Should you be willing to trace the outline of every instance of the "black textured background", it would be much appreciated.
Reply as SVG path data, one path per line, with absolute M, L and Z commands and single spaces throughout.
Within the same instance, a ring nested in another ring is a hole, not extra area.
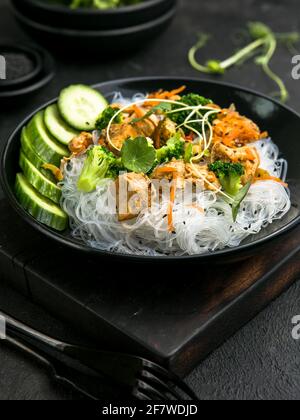
M 51 84 L 21 107 L 16 103 L 13 111 L 0 111 L 0 141 L 3 145 L 8 134 L 20 120 L 40 104 L 56 95 L 62 87 L 73 82 L 93 83 L 124 77 L 163 75 L 197 76 L 196 72 L 190 68 L 186 58 L 187 49 L 194 43 L 196 33 L 200 31 L 215 33 L 215 38 L 208 50 L 204 54 L 204 58 L 224 57 L 232 51 L 232 45 L 236 41 L 230 36 L 250 20 L 261 20 L 271 25 L 277 31 L 300 30 L 299 13 L 299 0 L 264 1 L 260 0 L 181 0 L 181 6 L 177 17 L 171 28 L 159 39 L 139 52 L 125 59 L 104 60 L 99 53 L 98 63 L 89 63 L 89 57 L 60 58 L 57 64 L 57 76 Z M 293 340 L 291 335 L 292 325 L 291 320 L 294 315 L 300 314 L 300 286 L 299 282 L 213 354 L 192 373 L 187 379 L 202 399 L 232 399 L 236 400 L 285 399 L 296 400 L 300 399 L 300 343 Z M 33 399 L 52 399 L 63 400 L 78 399 L 78 395 L 53 384 L 39 367 L 19 353 L 7 348 L 4 343 L 0 342 L 0 400 Z M 41 327 L 50 333 L 65 337 L 72 337 L 74 333 L 58 321 L 50 317 L 39 308 L 30 305 L 12 290 L 0 288 L 0 306 L 4 302 L 7 309 L 28 321 L 38 319 Z M 273 86 L 255 66 L 250 65 L 245 68 L 232 70 L 223 79 L 266 92 L 272 92 Z M 300 112 L 300 83 L 291 79 L 291 54 L 281 47 L 273 62 L 273 66 L 284 78 L 291 92 L 290 105 Z M 27 39 L 18 28 L 8 8 L 8 0 L 0 0 L 0 41 L 7 37 L 17 41 Z

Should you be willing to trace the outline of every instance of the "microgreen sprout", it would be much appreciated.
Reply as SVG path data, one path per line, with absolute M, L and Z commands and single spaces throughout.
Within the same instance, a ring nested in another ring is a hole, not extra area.
M 295 48 L 295 44 L 300 42 L 300 34 L 296 32 L 286 33 L 275 33 L 266 25 L 260 22 L 252 22 L 248 24 L 248 33 L 251 38 L 251 42 L 246 46 L 224 61 L 214 60 L 207 61 L 204 65 L 199 63 L 196 56 L 199 50 L 206 45 L 210 37 L 206 34 L 200 34 L 198 42 L 190 49 L 188 57 L 190 63 L 195 70 L 208 74 L 222 75 L 231 67 L 237 65 L 241 65 L 254 56 L 256 65 L 260 66 L 265 73 L 278 87 L 278 92 L 277 94 L 282 102 L 287 102 L 289 95 L 287 89 L 283 81 L 270 67 L 270 63 L 277 49 L 278 42 L 282 42 L 290 51 Z

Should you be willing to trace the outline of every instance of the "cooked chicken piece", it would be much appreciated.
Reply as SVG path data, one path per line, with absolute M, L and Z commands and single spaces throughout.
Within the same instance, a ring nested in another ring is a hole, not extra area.
M 116 182 L 118 217 L 119 221 L 123 221 L 130 220 L 138 216 L 143 209 L 147 208 L 151 204 L 151 200 L 150 181 L 148 177 L 144 175 L 135 173 L 126 173 L 119 176 Z
M 192 179 L 195 184 L 200 180 L 200 181 L 204 181 L 204 185 L 205 189 L 209 190 L 214 191 L 220 188 L 220 184 L 217 178 L 213 172 L 209 171 L 208 166 L 207 164 L 191 164 L 189 163 L 185 165 L 186 171 L 186 178 L 188 179 Z
M 92 134 L 86 132 L 82 132 L 79 136 L 73 138 L 69 144 L 69 150 L 72 152 L 73 156 L 78 156 L 85 153 L 89 146 L 93 144 L 93 138 Z
M 175 123 L 168 118 L 163 119 L 165 120 L 160 121 L 153 135 L 154 139 L 155 146 L 157 149 L 165 145 L 169 139 L 175 135 L 176 135 L 177 129 L 176 123 Z
M 263 137 L 263 135 L 260 130 L 258 126 L 251 120 L 241 115 L 233 109 L 224 109 L 219 113 L 217 118 L 214 122 L 214 143 L 221 142 L 230 147 L 242 146 L 254 141 L 256 141 Z
M 163 165 L 157 167 L 152 174 L 151 178 L 160 180 L 165 179 L 172 181 L 170 180 L 176 179 L 176 184 L 177 188 L 184 188 L 185 178 L 185 165 L 183 161 L 181 160 L 175 160 L 170 162 Z
M 102 137 L 99 142 L 104 141 L 107 145 L 112 151 L 121 150 L 124 142 L 129 138 L 135 138 L 141 136 L 146 137 L 150 137 L 153 135 L 154 127 L 149 121 L 145 120 L 146 121 L 142 121 L 132 124 L 128 123 L 118 124 L 112 124 L 110 130 L 110 134 L 111 144 L 107 138 L 107 131 L 103 130 Z
M 247 146 L 238 148 L 230 148 L 221 143 L 216 143 L 212 149 L 211 160 L 213 162 L 220 160 L 227 162 L 241 163 L 244 167 L 245 171 L 245 174 L 242 178 L 242 183 L 245 184 L 253 179 L 260 164 L 260 158 L 256 148 Z

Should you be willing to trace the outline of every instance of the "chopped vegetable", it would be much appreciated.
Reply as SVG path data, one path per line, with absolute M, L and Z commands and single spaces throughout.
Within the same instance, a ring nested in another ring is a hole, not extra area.
M 96 146 L 88 150 L 87 155 L 84 166 L 78 181 L 78 189 L 86 193 L 94 191 L 99 183 L 106 178 L 116 178 L 118 174 L 118 169 L 119 163 L 116 157 L 110 152 L 102 146 Z
M 185 142 L 182 138 L 180 132 L 177 133 L 177 134 L 168 140 L 166 145 L 156 151 L 156 159 L 159 165 L 160 164 L 165 163 L 170 161 L 173 159 L 179 159 L 183 158 L 184 154 L 184 150 Z
M 170 200 L 168 208 L 168 231 L 171 233 L 175 231 L 175 229 L 173 223 L 173 210 L 175 202 L 176 192 L 176 184 L 175 180 L 173 180 L 171 185 L 170 196 Z
M 221 184 L 224 190 L 227 194 L 231 196 L 235 196 L 239 192 L 242 187 L 241 178 L 244 174 L 244 170 L 243 166 L 239 163 L 229 163 L 221 161 L 217 161 L 209 165 L 209 170 L 215 173 Z
M 133 172 L 140 173 L 148 173 L 153 166 L 156 158 L 156 152 L 152 144 L 149 144 L 148 140 L 144 137 L 139 137 L 135 139 L 126 139 L 121 150 L 121 154 L 122 162 L 125 168 Z
M 123 121 L 123 117 L 118 108 L 114 108 L 110 106 L 109 106 L 101 113 L 96 122 L 96 129 L 101 131 L 102 130 L 107 128 L 109 124 L 112 119 L 114 124 L 121 124 Z
M 288 184 L 283 181 L 279 178 L 274 176 L 271 176 L 268 171 L 259 168 L 256 173 L 256 175 L 254 179 L 254 182 L 263 181 L 268 181 L 266 180 L 278 182 L 279 183 L 286 187 L 288 187 Z
M 229 204 L 231 204 L 233 217 L 234 222 L 236 221 L 241 204 L 247 195 L 251 186 L 251 182 L 249 182 L 243 187 L 242 187 L 233 199 L 232 203 Z
M 193 156 L 193 145 L 194 144 L 190 143 L 186 146 L 185 150 L 184 157 L 185 162 L 188 163 L 190 162 Z
M 168 113 L 168 117 L 173 121 L 179 126 L 181 126 L 186 134 L 190 134 L 191 128 L 200 131 L 202 130 L 202 122 L 192 122 L 188 123 L 187 120 L 191 113 L 191 109 L 184 110 L 182 106 L 178 105 L 173 105 L 171 113 Z M 213 104 L 211 100 L 197 94 L 191 93 L 184 96 L 179 101 L 184 104 L 188 107 L 204 107 Z M 194 110 L 195 116 L 199 119 L 200 114 L 200 118 L 204 116 L 200 108 L 199 111 Z M 215 118 L 211 115 L 210 119 L 211 121 Z M 175 110 L 178 109 L 178 112 Z
M 239 209 L 242 202 L 248 193 L 252 182 L 248 182 L 245 186 L 242 185 L 241 180 L 245 172 L 244 167 L 239 163 L 229 163 L 221 161 L 217 161 L 210 165 L 209 166 L 209 170 L 215 173 L 221 184 L 224 191 L 228 194 L 231 199 L 230 204 L 232 208 L 233 220 L 236 221 Z
M 131 122 L 131 124 L 135 124 L 136 123 L 144 120 L 149 118 L 152 115 L 156 113 L 164 113 L 172 110 L 172 104 L 164 102 L 162 102 L 158 105 L 156 105 L 152 107 L 149 111 L 142 116 L 138 118 L 133 119 Z
M 56 165 L 48 164 L 43 164 L 42 167 L 43 169 L 48 170 L 52 173 L 57 181 L 60 182 L 63 180 L 63 175 L 61 169 L 55 166 Z

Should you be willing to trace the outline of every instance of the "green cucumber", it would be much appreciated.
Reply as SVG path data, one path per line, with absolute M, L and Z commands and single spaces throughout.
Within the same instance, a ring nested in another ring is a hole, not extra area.
M 82 131 L 91 131 L 95 129 L 97 119 L 102 112 L 107 107 L 108 103 L 104 97 L 97 91 L 88 86 L 82 85 L 71 85 L 71 86 L 63 90 L 62 91 L 59 98 L 58 105 L 60 113 L 67 123 L 76 129 Z
M 69 126 L 62 118 L 59 112 L 58 105 L 54 104 L 46 108 L 44 117 L 46 126 L 48 130 L 52 135 L 54 137 L 61 143 L 65 145 L 68 145 L 72 139 L 80 134 L 80 133 Z
M 32 147 L 28 138 L 26 127 L 25 126 L 22 130 L 21 137 L 21 142 L 22 150 L 31 163 L 47 178 L 52 182 L 56 182 L 55 178 L 52 173 L 48 170 L 42 168 L 43 165 L 47 163 L 47 162 L 40 158 L 35 152 Z
M 48 131 L 45 125 L 44 120 L 44 111 L 41 111 L 35 115 L 30 122 L 27 127 L 27 132 L 28 138 L 33 149 L 38 156 L 42 159 L 48 163 L 60 166 L 60 162 L 63 157 L 69 156 L 69 152 L 67 148 L 57 142 L 54 138 Z
M 50 200 L 42 196 L 39 192 L 34 189 L 26 179 L 23 174 L 19 173 L 16 176 L 16 181 L 15 188 L 16 196 L 19 202 L 25 210 L 41 223 L 59 231 L 62 231 L 66 229 L 68 225 L 68 217 L 66 213 L 58 206 Z
M 56 184 L 52 182 L 43 175 L 27 158 L 22 151 L 20 153 L 19 164 L 27 180 L 35 189 L 39 191 L 40 194 L 50 199 L 55 203 L 59 204 L 61 196 L 61 189 Z

